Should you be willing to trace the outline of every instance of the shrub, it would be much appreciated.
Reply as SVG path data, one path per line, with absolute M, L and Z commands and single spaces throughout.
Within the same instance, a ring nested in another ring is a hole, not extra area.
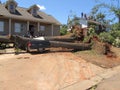
M 108 32 L 102 32 L 104 33 L 100 33 L 99 37 L 101 41 L 110 43 L 111 44 L 114 42 L 115 38 Z
M 114 40 L 113 44 L 114 46 L 119 47 L 120 47 L 120 38 L 118 37 Z
M 120 24 L 118 23 L 114 23 L 116 24 L 113 24 L 111 29 L 114 30 L 120 30 Z
M 60 35 L 66 35 L 67 33 L 67 26 L 65 25 L 64 24 L 60 30 Z
M 111 30 L 110 33 L 114 38 L 120 37 L 120 30 Z
M 88 30 L 88 35 L 91 36 L 95 35 L 96 33 L 95 34 L 95 29 L 93 25 L 92 24 Z

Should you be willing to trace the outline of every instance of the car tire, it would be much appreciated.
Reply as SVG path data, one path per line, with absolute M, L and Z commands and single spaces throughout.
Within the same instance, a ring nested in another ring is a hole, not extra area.
M 38 52 L 42 52 L 45 51 L 45 48 L 38 48 L 37 50 Z

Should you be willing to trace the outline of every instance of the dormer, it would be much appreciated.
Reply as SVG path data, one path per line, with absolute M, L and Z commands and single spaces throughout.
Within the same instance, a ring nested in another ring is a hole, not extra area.
M 36 5 L 31 6 L 28 10 L 28 12 L 32 15 L 36 17 L 38 15 L 37 12 L 40 8 Z
M 15 13 L 17 5 L 17 2 L 13 0 L 8 0 L 5 5 L 5 6 L 9 11 L 11 13 Z

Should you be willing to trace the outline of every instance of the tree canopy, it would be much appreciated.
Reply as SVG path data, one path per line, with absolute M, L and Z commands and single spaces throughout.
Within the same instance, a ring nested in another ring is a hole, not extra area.
M 115 16 L 118 20 L 117 24 L 118 22 L 120 25 L 120 0 L 109 0 L 106 2 L 105 3 L 106 0 L 95 0 L 98 4 L 97 5 L 93 7 L 92 12 L 91 10 L 92 15 L 98 15 L 96 16 L 102 19 L 105 14 L 106 15 L 106 14 L 110 15 L 114 14 Z M 107 9 L 107 11 L 110 11 L 106 13 L 105 9 Z M 102 14 L 104 14 L 104 15 L 102 15 L 101 14 L 102 11 Z M 108 3 L 107 4 L 107 2 L 108 2 Z M 113 19 L 114 21 L 114 18 Z

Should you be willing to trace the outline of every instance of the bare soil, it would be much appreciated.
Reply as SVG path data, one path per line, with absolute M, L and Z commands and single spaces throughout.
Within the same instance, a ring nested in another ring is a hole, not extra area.
M 89 62 L 97 65 L 104 68 L 111 68 L 115 66 L 120 65 L 120 48 L 112 47 L 111 46 L 111 50 L 115 53 L 116 57 L 110 57 L 105 55 L 99 54 L 93 51 L 94 50 L 89 50 L 83 51 L 75 52 L 75 56 L 76 55 L 85 60 Z
M 12 53 L 0 55 L 0 90 L 61 90 L 66 87 L 74 84 L 81 81 L 86 80 L 87 80 L 104 71 L 104 69 L 97 66 L 93 64 L 89 63 L 82 59 L 76 56 L 70 52 L 57 52 L 53 51 L 58 49 L 56 49 L 52 49 L 52 52 L 47 53 L 47 52 L 42 54 L 38 53 L 39 54 L 31 53 L 33 54 L 25 53 L 21 53 L 17 55 L 11 54 Z M 60 48 L 59 50 L 61 50 Z

